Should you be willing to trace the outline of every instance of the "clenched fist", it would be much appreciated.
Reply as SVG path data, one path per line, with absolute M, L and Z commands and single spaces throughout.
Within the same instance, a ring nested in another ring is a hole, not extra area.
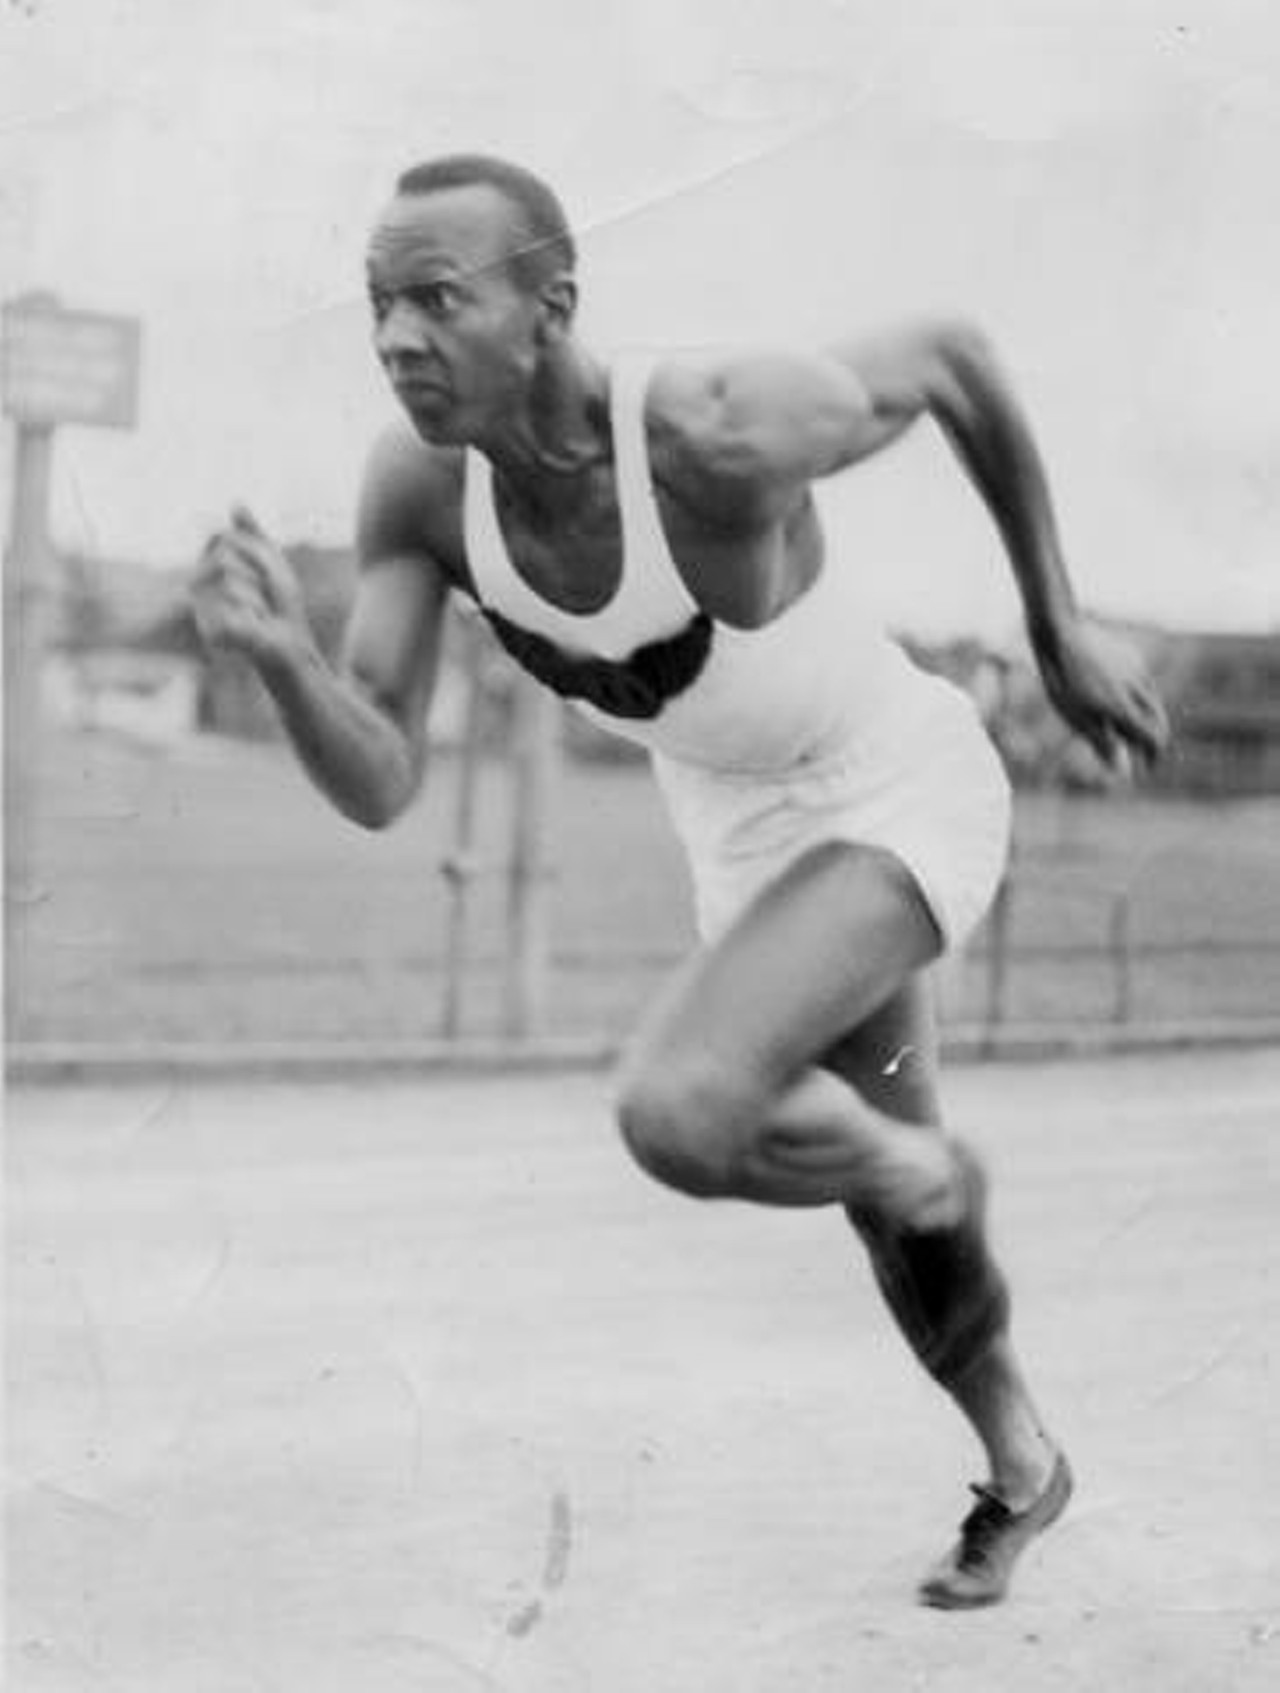
M 1045 688 L 1060 717 L 1087 741 L 1105 765 L 1123 767 L 1127 747 L 1136 750 L 1147 762 L 1154 762 L 1164 750 L 1169 736 L 1168 722 L 1160 700 L 1136 651 L 1127 643 L 1097 627 L 1074 624 L 1060 633 L 1051 650 L 1037 652 Z
M 297 577 L 283 551 L 268 537 L 245 506 L 234 507 L 230 526 L 214 534 L 204 548 L 192 592 L 192 608 L 201 636 L 211 648 L 238 651 L 258 668 L 315 645 Z

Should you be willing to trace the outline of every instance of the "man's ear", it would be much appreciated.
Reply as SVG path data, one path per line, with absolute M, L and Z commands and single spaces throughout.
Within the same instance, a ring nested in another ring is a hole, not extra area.
M 576 312 L 578 300 L 578 287 L 572 275 L 562 274 L 551 279 L 543 285 L 539 292 L 541 307 L 541 327 L 546 338 L 550 339 L 567 334 L 571 330 Z

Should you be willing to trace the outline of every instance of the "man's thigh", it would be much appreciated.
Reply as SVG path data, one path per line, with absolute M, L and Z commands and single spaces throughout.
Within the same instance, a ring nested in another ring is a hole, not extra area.
M 722 937 L 696 954 L 662 993 L 636 1034 L 629 1066 L 650 1067 L 684 1060 L 728 1068 L 745 1083 L 767 1090 L 785 1085 L 805 1067 L 830 1058 L 830 1069 L 865 1064 L 866 1043 L 850 1042 L 851 1034 L 880 1014 L 872 1029 L 891 1036 L 896 1023 L 909 1030 L 902 1044 L 921 1045 L 920 998 L 912 989 L 895 1014 L 892 1009 L 916 974 L 939 954 L 938 930 L 910 874 L 899 861 L 880 849 L 833 841 L 805 853 L 754 899 Z
M 906 1123 L 937 1126 L 942 1121 L 939 1094 L 939 1037 L 931 982 L 925 973 L 915 972 L 888 1001 L 826 1051 L 820 1059 L 821 1066 L 848 1082 L 865 1100 L 889 1116 Z

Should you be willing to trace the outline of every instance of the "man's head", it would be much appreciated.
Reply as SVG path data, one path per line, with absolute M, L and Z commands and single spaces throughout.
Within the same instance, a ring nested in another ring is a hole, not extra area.
M 562 207 L 548 186 L 520 167 L 481 155 L 450 155 L 413 168 L 399 177 L 394 197 L 373 231 L 368 250 L 368 277 L 378 355 L 420 434 L 437 441 L 474 440 L 526 390 L 543 357 L 570 332 L 576 302 L 575 247 Z
M 455 188 L 490 187 L 506 200 L 510 218 L 508 262 L 514 279 L 520 286 L 533 293 L 559 275 L 573 275 L 577 260 L 575 243 L 562 205 L 545 181 L 519 166 L 488 155 L 460 154 L 445 156 L 413 167 L 402 174 L 396 184 L 397 195 L 421 197 Z

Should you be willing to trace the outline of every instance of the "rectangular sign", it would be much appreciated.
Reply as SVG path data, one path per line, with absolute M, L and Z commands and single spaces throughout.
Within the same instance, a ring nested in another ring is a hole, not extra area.
M 62 309 L 55 304 L 31 301 L 6 304 L 0 323 L 0 393 L 5 413 L 19 423 L 33 425 L 80 424 L 131 429 L 136 425 L 140 358 L 140 324 L 138 319 Z

